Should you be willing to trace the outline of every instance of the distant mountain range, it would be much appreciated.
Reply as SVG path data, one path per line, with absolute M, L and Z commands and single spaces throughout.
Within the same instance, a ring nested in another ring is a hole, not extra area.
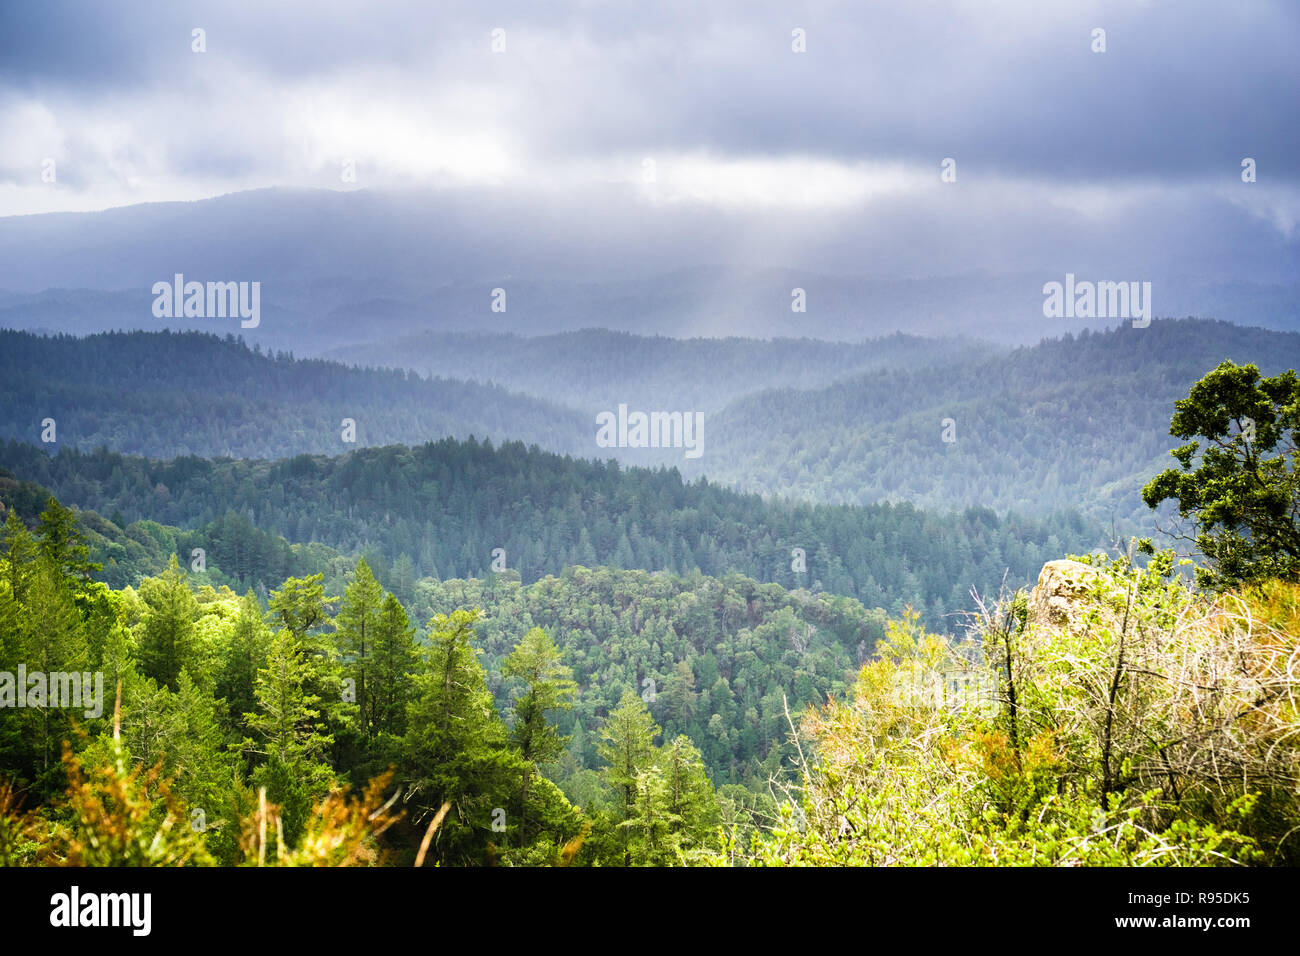
M 332 350 L 324 356 L 349 364 L 413 370 L 426 376 L 466 378 L 564 404 L 590 416 L 624 402 L 635 408 L 715 412 L 736 400 L 765 388 L 817 389 L 848 377 L 891 369 L 920 369 L 1004 354 L 1008 349 L 973 340 L 895 335 L 853 343 L 830 342 L 810 339 L 694 338 L 649 337 L 598 329 L 541 336 L 429 332 Z
M 670 468 L 753 492 L 829 504 L 906 501 L 941 511 L 977 506 L 1043 515 L 1067 506 L 1120 529 L 1146 529 L 1151 517 L 1138 498 L 1142 482 L 1168 463 L 1171 405 L 1225 356 L 1274 371 L 1299 365 L 1300 330 L 1300 285 L 1227 284 L 1214 277 L 1100 276 L 1151 281 L 1156 315 L 1217 315 L 1218 319 L 1156 319 L 1145 329 L 1112 320 L 1045 320 L 1042 286 L 1063 276 L 1034 273 L 888 278 L 706 263 L 687 268 L 649 253 L 640 260 L 593 222 L 578 247 L 542 241 L 557 211 L 507 195 L 472 190 L 392 192 L 273 189 L 239 193 L 198 202 L 146 204 L 98 212 L 0 218 L 0 330 L 0 377 L 0 437 L 40 444 L 51 419 L 58 437 L 45 447 L 99 447 L 161 459 L 185 455 L 272 459 L 450 437 L 521 441 L 572 456 Z M 156 317 L 153 286 L 180 274 L 192 282 L 260 282 L 260 321 L 245 329 L 238 318 Z M 702 417 L 701 455 L 597 439 L 597 415 L 663 412 Z M 611 189 L 602 223 L 628 196 Z
M 189 455 L 269 459 L 303 452 L 340 453 L 357 446 L 420 441 L 448 436 L 504 439 L 522 436 L 549 449 L 572 452 L 591 447 L 584 415 L 543 400 L 510 392 L 498 386 L 409 376 L 402 371 L 353 369 L 333 362 L 297 359 L 255 351 L 237 340 L 196 333 L 106 333 L 83 338 L 0 331 L 0 436 L 42 444 L 43 422 L 53 418 L 55 441 L 47 447 L 108 448 L 161 458 Z
M 1300 334 L 1275 332 L 1204 320 L 1156 320 L 1145 330 L 1123 325 L 1109 331 L 1056 339 L 995 356 L 974 356 L 970 362 L 859 375 L 815 390 L 765 390 L 733 403 L 709 421 L 711 447 L 703 460 L 683 462 L 684 475 L 702 474 L 744 490 L 836 503 L 907 501 L 928 508 L 957 508 L 973 505 L 1037 514 L 1073 507 L 1121 531 L 1149 530 L 1153 515 L 1139 499 L 1143 483 L 1174 463 L 1167 452 L 1183 442 L 1168 435 L 1175 401 L 1186 397 L 1192 384 L 1225 359 L 1257 365 L 1268 375 L 1300 366 Z
M 311 557 L 327 565 L 341 554 L 364 553 L 386 581 L 391 570 L 400 597 L 419 606 L 418 578 L 492 577 L 508 571 L 528 583 L 577 565 L 724 576 L 736 572 L 787 587 L 847 595 L 898 614 L 910 602 L 936 625 L 958 626 L 944 615 L 968 608 L 970 587 L 995 595 L 1005 581 L 1013 586 L 1031 583 L 1044 563 L 1065 551 L 1087 551 L 1105 542 L 1095 524 L 1065 512 L 1041 519 L 998 516 L 988 509 L 970 509 L 955 515 L 933 514 L 908 505 L 832 506 L 766 501 L 703 481 L 687 483 L 673 470 L 633 468 L 563 457 L 511 442 L 492 447 L 485 443 L 444 440 L 411 447 L 364 448 L 337 456 L 296 456 L 271 462 L 181 458 L 164 463 L 110 452 L 63 451 L 52 458 L 32 444 L 0 443 L 0 493 L 6 475 L 47 488 L 66 504 L 93 510 L 124 529 L 140 519 L 203 532 L 205 539 L 192 544 L 209 550 L 223 571 L 245 585 L 273 584 Z M 267 531 L 309 551 L 292 554 L 265 537 Z M 126 549 L 117 559 L 136 568 L 145 557 Z
M 353 357 L 481 380 L 469 381 L 266 353 L 233 339 L 193 333 L 114 333 L 81 338 L 0 331 L 0 437 L 40 445 L 45 419 L 55 419 L 58 440 L 44 447 L 100 447 L 157 458 L 187 455 L 275 459 L 301 454 L 339 454 L 357 446 L 423 442 L 444 437 L 516 440 L 580 458 L 676 468 L 685 478 L 703 477 L 747 491 L 827 504 L 905 501 L 942 512 L 980 506 L 1038 516 L 1073 507 L 1120 532 L 1148 529 L 1152 518 L 1138 496 L 1143 482 L 1170 463 L 1172 404 L 1223 358 L 1256 363 L 1269 373 L 1300 366 L 1300 336 L 1203 320 L 1155 320 L 1149 328 L 1087 332 L 1012 350 L 977 343 L 896 336 L 853 346 L 812 341 L 676 340 L 594 330 L 543 337 L 430 334 L 348 351 Z M 596 411 L 621 404 L 644 411 L 701 412 L 704 425 L 701 457 L 689 459 L 680 448 L 604 447 L 597 442 Z M 344 418 L 355 423 L 355 443 L 346 442 Z
M 1043 284 L 1064 278 L 1061 270 L 884 278 L 811 269 L 705 264 L 686 268 L 619 242 L 584 234 L 580 251 L 553 238 L 551 213 L 474 192 L 343 192 L 279 189 L 244 192 L 197 202 L 147 204 L 91 213 L 64 213 L 0 218 L 0 327 L 83 334 L 120 329 L 194 329 L 222 334 L 241 331 L 238 320 L 155 318 L 152 285 L 182 273 L 188 280 L 261 282 L 262 312 L 259 327 L 243 331 L 248 341 L 306 356 L 413 334 L 460 332 L 548 335 L 596 327 L 645 335 L 777 337 L 853 341 L 899 333 L 1028 344 L 1047 336 L 1114 324 L 1107 320 L 1047 320 L 1043 314 Z M 1300 284 L 1234 283 L 1200 275 L 1092 275 L 1079 263 L 1083 278 L 1151 281 L 1156 316 L 1198 315 L 1284 330 L 1300 330 Z M 803 289 L 807 311 L 792 311 L 794 289 Z M 505 290 L 504 311 L 493 311 L 493 289 Z M 706 237 L 713 224 L 702 221 L 697 232 Z

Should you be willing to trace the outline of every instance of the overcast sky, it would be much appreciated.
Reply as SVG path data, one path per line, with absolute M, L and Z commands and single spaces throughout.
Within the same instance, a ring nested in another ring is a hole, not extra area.
M 616 2 L 230 2 L 192 4 L 160 2 L 9 3 L 0 8 L 0 216 L 195 199 L 258 187 L 493 189 L 572 209 L 575 219 L 614 186 L 634 211 L 670 207 L 743 218 L 764 260 L 799 258 L 779 240 L 814 233 L 818 248 L 860 248 L 862 273 L 932 274 L 972 269 L 1017 271 L 1049 247 L 1057 263 L 1102 247 L 1145 268 L 1294 282 L 1300 238 L 1300 3 L 998 0 L 818 3 L 757 0 Z M 1256 159 L 1258 183 L 1240 180 L 1244 157 Z M 940 163 L 956 159 L 956 183 L 941 183 Z M 1105 29 L 1106 53 L 1092 52 L 1094 28 Z M 192 52 L 194 28 L 205 30 L 206 53 Z M 795 29 L 806 31 L 806 53 L 791 50 Z M 504 52 L 492 51 L 495 29 L 504 30 Z M 342 181 L 346 162 L 354 163 L 356 183 Z M 51 158 L 56 182 L 41 180 Z

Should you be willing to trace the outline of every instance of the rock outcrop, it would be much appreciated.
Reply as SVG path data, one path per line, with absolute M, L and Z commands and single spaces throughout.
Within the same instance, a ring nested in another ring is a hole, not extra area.
M 1028 599 L 1028 624 L 1063 628 L 1073 631 L 1082 626 L 1082 619 L 1088 610 L 1096 606 L 1095 600 L 1089 600 L 1089 593 L 1104 577 L 1104 573 L 1095 567 L 1072 560 L 1054 560 L 1045 564 Z

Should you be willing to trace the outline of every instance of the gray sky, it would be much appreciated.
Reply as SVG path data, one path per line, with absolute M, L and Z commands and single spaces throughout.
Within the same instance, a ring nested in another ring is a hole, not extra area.
M 736 222 L 729 257 L 779 266 L 835 249 L 833 268 L 871 274 L 928 274 L 1089 264 L 1295 282 L 1300 214 L 1300 4 L 1291 2 L 1059 2 L 1003 0 L 821 3 L 693 0 L 469 3 L 233 2 L 145 3 L 14 3 L 0 7 L 0 216 L 195 199 L 258 187 L 489 189 L 586 219 L 613 189 L 623 220 L 691 223 L 703 215 Z M 683 263 L 694 261 L 691 230 L 663 227 L 655 241 L 680 243 Z M 1257 160 L 1258 183 L 1241 182 L 1242 158 Z M 957 182 L 939 181 L 943 158 L 956 159 Z M 191 52 L 193 28 L 205 29 L 207 53 Z M 1094 27 L 1106 30 L 1106 53 L 1092 53 Z M 806 30 L 807 53 L 791 51 L 794 29 Z M 45 160 L 55 160 L 56 182 L 41 181 Z M 491 50 L 496 28 L 504 30 L 505 52 Z M 348 161 L 355 163 L 355 185 L 341 178 Z

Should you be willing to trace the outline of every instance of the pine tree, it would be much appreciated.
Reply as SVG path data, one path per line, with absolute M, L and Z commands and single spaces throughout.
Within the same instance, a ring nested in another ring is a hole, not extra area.
M 255 687 L 258 710 L 245 715 L 245 720 L 257 737 L 244 740 L 243 749 L 267 758 L 254 772 L 253 783 L 266 787 L 270 800 L 282 806 L 286 839 L 291 845 L 301 831 L 313 798 L 324 793 L 332 779 L 332 771 L 323 759 L 334 739 L 320 728 L 319 698 L 306 689 L 313 669 L 299 654 L 294 636 L 287 628 L 276 634 L 271 643 L 265 667 L 259 671 Z
M 368 741 L 373 739 L 375 728 L 374 705 L 367 692 L 367 675 L 371 669 L 384 594 L 383 589 L 373 575 L 365 559 L 361 557 L 356 566 L 354 580 L 346 588 L 336 621 L 335 640 L 340 651 L 344 655 L 343 674 L 355 682 L 355 699 L 359 714 L 362 732 Z
M 392 591 L 397 597 L 400 602 L 409 603 L 413 601 L 417 575 L 411 555 L 411 548 L 406 548 L 399 553 L 393 565 L 391 584 Z
M 173 553 L 166 570 L 158 578 L 148 578 L 141 582 L 140 595 L 147 606 L 139 642 L 139 658 L 143 674 L 174 691 L 181 669 L 192 661 L 195 651 L 195 624 L 199 611 L 195 597 Z
M 254 752 L 275 757 L 288 767 L 320 759 L 330 742 L 329 737 L 320 733 L 317 726 L 321 713 L 315 708 L 320 699 L 307 692 L 305 685 L 310 675 L 310 668 L 296 653 L 295 643 L 290 632 L 282 631 L 272 639 L 265 666 L 259 670 L 255 686 L 256 711 L 245 715 L 248 725 L 262 738 L 262 743 L 254 748 Z
M 280 589 L 271 591 L 269 603 L 269 612 L 273 620 L 280 626 L 292 634 L 296 644 L 302 647 L 311 645 L 313 632 L 330 625 L 332 621 L 327 606 L 339 598 L 325 596 L 323 588 L 323 574 L 318 573 L 303 578 L 291 577 L 286 579 Z
M 160 763 L 173 742 L 178 739 L 182 731 L 172 699 L 172 691 L 152 678 L 131 673 L 124 682 L 122 695 L 121 740 L 132 760 L 146 770 Z
M 511 731 L 511 738 L 525 759 L 537 764 L 549 763 L 561 753 L 568 738 L 560 734 L 547 718 L 547 714 L 572 708 L 577 685 L 572 679 L 572 669 L 560 663 L 562 653 L 547 633 L 541 628 L 533 627 L 503 663 L 503 675 L 523 680 L 525 687 L 513 706 L 515 718 Z
M 10 509 L 6 516 L 3 536 L 0 540 L 0 568 L 9 587 L 9 595 L 15 603 L 21 605 L 25 599 L 26 583 L 32 573 L 38 550 L 36 541 L 18 516 L 16 510 Z
M 42 556 L 27 586 L 23 626 L 20 632 L 21 647 L 16 657 L 32 672 L 41 672 L 47 681 L 47 695 L 53 693 L 49 675 L 56 671 L 79 672 L 88 661 L 86 636 L 72 589 L 51 558 Z M 72 711 L 53 706 L 48 697 L 43 705 L 31 709 L 29 693 L 29 709 L 20 712 L 20 724 L 34 727 L 28 732 L 40 742 L 36 754 L 36 771 L 45 778 L 42 785 L 48 788 L 58 788 L 63 784 L 58 778 L 61 771 L 55 744 L 67 733 Z
M 341 686 L 341 674 L 336 647 L 330 635 L 322 631 L 334 623 L 328 607 L 339 598 L 326 595 L 323 588 L 323 574 L 319 573 L 304 577 L 288 577 L 280 589 L 271 591 L 267 607 L 271 621 L 290 636 L 294 655 L 305 667 L 303 685 L 305 692 L 317 698 L 330 731 L 329 737 L 346 732 L 350 724 L 352 705 L 344 702 Z
M 600 774 L 608 787 L 614 790 L 620 801 L 620 822 L 631 819 L 635 811 L 635 805 L 639 792 L 638 775 L 653 764 L 655 755 L 654 739 L 660 731 L 642 699 L 629 688 L 624 693 L 618 705 L 609 714 L 602 728 L 601 741 L 597 746 L 597 753 L 607 764 Z M 625 862 L 631 864 L 631 852 L 629 848 L 625 854 Z
M 46 509 L 40 514 L 37 531 L 40 553 L 54 565 L 62 575 L 76 583 L 89 581 L 92 572 L 102 569 L 100 564 L 89 561 L 89 549 L 78 527 L 76 515 L 51 496 L 47 501 Z
M 674 669 L 665 682 L 662 695 L 664 706 L 664 716 L 669 718 L 678 730 L 686 729 L 694 713 L 697 698 L 695 676 L 689 661 L 681 660 L 674 665 Z
M 377 732 L 398 736 L 405 732 L 407 708 L 413 694 L 415 673 L 418 667 L 418 654 L 414 639 L 414 628 L 396 595 L 390 593 L 385 597 L 379 613 L 374 641 L 372 688 L 370 698 L 373 702 L 374 723 Z
M 181 734 L 171 745 L 164 763 L 165 773 L 175 778 L 174 790 L 191 810 L 191 824 L 196 822 L 192 811 L 200 811 L 208 850 L 222 862 L 233 862 L 237 855 L 240 833 L 235 819 L 238 811 L 240 791 L 236 758 L 224 744 L 223 735 L 218 719 L 218 701 L 195 684 L 186 671 L 181 671 L 173 701 Z
M 495 709 L 478 657 L 480 650 L 472 645 L 481 611 L 459 610 L 450 615 L 435 615 L 430 622 L 429 646 L 422 673 L 418 676 L 416 698 L 410 708 L 405 746 L 405 765 L 410 799 L 417 801 L 417 823 L 436 812 L 443 802 L 450 802 L 451 810 L 437 832 L 435 852 L 442 860 L 462 862 L 481 861 L 491 830 L 493 810 L 507 806 L 523 770 L 522 761 L 505 750 L 506 732 Z
M 529 783 L 537 765 L 550 762 L 561 754 L 567 740 L 549 721 L 547 715 L 558 710 L 567 710 L 572 707 L 577 685 L 572 679 L 572 669 L 560 663 L 561 651 L 542 628 L 532 628 L 503 663 L 503 675 L 523 680 L 525 686 L 514 707 L 514 722 L 509 736 L 527 763 L 523 772 L 521 789 L 522 825 L 526 827 Z
M 618 825 L 628 833 L 626 862 L 630 865 L 647 866 L 670 865 L 674 860 L 679 840 L 680 819 L 670 810 L 667 785 L 662 770 L 653 765 L 635 775 L 634 800 L 627 817 Z
M 701 847 L 713 837 L 718 820 L 717 796 L 707 774 L 700 750 L 684 735 L 680 735 L 660 750 L 659 764 L 664 777 L 667 813 L 673 821 L 672 828 L 680 836 L 679 845 Z
M 256 708 L 255 686 L 259 670 L 264 666 L 272 635 L 263 618 L 260 605 L 254 592 L 250 589 L 241 600 L 233 628 L 226 644 L 222 669 L 217 679 L 216 696 L 225 700 L 228 718 L 232 726 L 243 727 L 245 714 Z

